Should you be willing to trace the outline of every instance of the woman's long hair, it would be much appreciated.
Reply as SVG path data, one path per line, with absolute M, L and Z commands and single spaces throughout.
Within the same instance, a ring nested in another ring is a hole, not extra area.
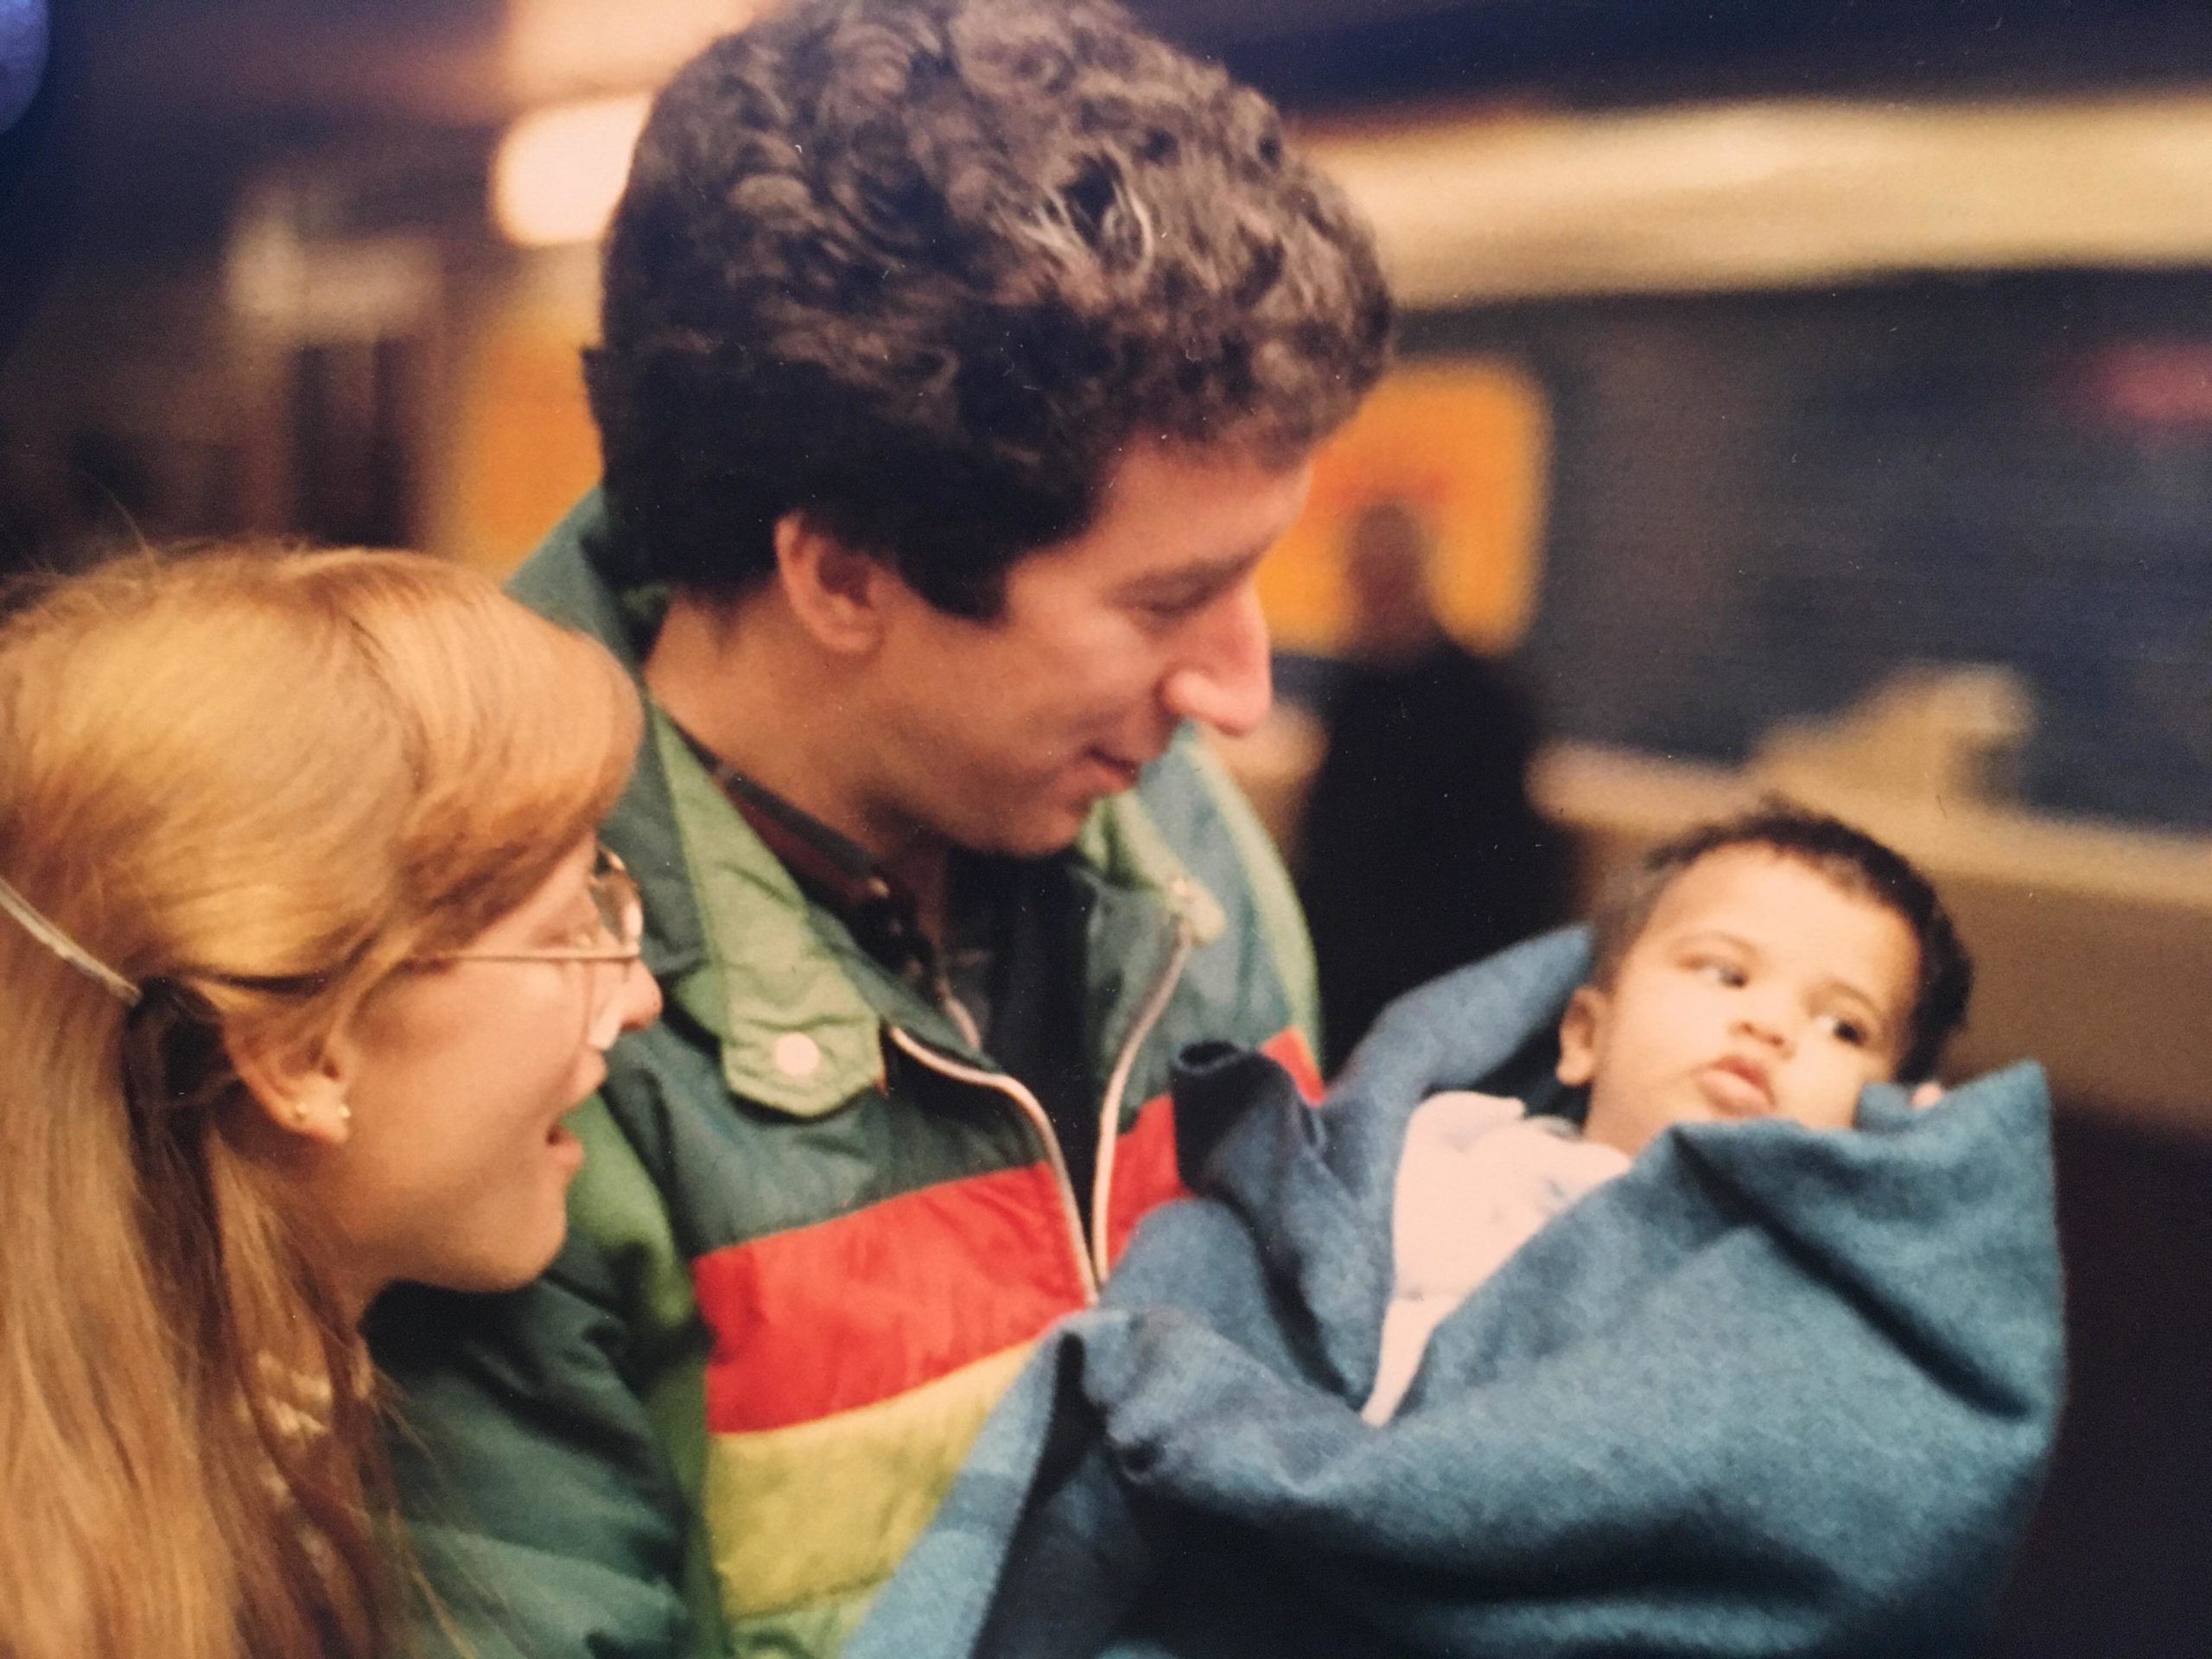
M 266 1154 L 268 1125 L 228 1063 L 225 1039 L 317 1044 L 411 954 L 460 944 L 532 893 L 613 804 L 637 745 L 640 713 L 629 680 L 601 649 L 526 612 L 467 569 L 406 554 L 226 552 L 114 566 L 51 588 L 0 626 L 0 874 L 82 947 L 144 990 L 134 1007 L 0 915 L 0 1652 L 13 1659 L 371 1656 L 391 1623 L 383 1488 L 366 1366 L 316 1219 Z

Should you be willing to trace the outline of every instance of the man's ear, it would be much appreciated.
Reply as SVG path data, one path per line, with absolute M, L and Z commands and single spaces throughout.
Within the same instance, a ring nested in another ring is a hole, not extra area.
M 327 1146 L 342 1145 L 350 1136 L 352 1109 L 346 1096 L 353 1075 L 351 1045 L 335 1038 L 319 1046 L 274 1044 L 240 1037 L 226 1029 L 223 1039 L 232 1064 L 249 1092 L 278 1128 Z
M 882 559 L 845 543 L 798 511 L 780 518 L 773 530 L 778 582 L 791 609 L 807 632 L 823 647 L 842 655 L 859 655 L 872 651 L 883 635 L 887 604 L 900 578 Z
M 1594 1075 L 1598 1047 L 1609 1005 L 1605 993 L 1592 986 L 1585 985 L 1575 989 L 1562 1016 L 1558 1034 L 1560 1057 L 1554 1071 L 1559 1083 L 1568 1087 L 1581 1087 L 1590 1083 Z

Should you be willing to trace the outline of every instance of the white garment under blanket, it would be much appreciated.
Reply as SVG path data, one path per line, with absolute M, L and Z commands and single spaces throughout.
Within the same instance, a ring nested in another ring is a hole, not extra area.
M 1436 1326 L 1543 1225 L 1592 1190 L 1629 1168 L 1630 1159 L 1615 1148 L 1583 1140 L 1573 1125 L 1555 1116 L 1530 1116 L 1518 1100 L 1466 1091 L 1433 1095 L 1418 1106 L 1409 1120 L 1395 1182 L 1393 1214 L 1394 1288 L 1383 1329 L 1376 1384 L 1361 1414 L 1370 1423 L 1385 1423 L 1396 1411 Z

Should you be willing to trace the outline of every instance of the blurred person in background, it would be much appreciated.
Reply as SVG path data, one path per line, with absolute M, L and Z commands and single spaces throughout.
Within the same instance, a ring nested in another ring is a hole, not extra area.
M 136 558 L 47 588 L 0 626 L 0 1197 L 7 1246 L 0 1287 L 1 1650 L 12 1659 L 369 1657 L 389 1651 L 404 1578 L 384 1558 L 393 1529 L 361 1313 L 396 1279 L 491 1290 L 530 1279 L 558 1248 L 580 1147 L 559 1119 L 596 1084 L 613 1036 L 654 1017 L 658 995 L 637 962 L 634 889 L 596 861 L 593 828 L 623 786 L 639 728 L 632 688 L 602 650 L 533 615 L 467 571 L 409 555 L 223 552 L 167 563 Z
M 1538 817 L 1528 797 L 1527 777 L 1540 734 L 1533 708 L 1503 669 L 1458 645 L 1438 624 L 1429 584 L 1434 537 L 1418 506 L 1394 497 L 1362 510 L 1347 532 L 1344 563 L 1352 602 L 1352 661 L 1326 712 L 1326 745 L 1306 799 L 1300 844 L 1301 892 L 1318 957 L 1324 1027 L 1333 1058 L 1347 1055 L 1382 1007 L 1402 992 L 1562 920 L 1570 912 L 1570 869 L 1563 836 Z
M 572 1241 L 547 1279 L 512 1299 L 416 1298 L 383 1325 L 380 1355 L 410 1387 L 411 1440 L 398 1448 L 418 1551 L 480 1652 L 560 1656 L 833 1652 L 935 1507 L 984 1414 L 1043 1328 L 1089 1301 L 1140 1217 L 1180 1190 L 1166 1076 L 1174 1051 L 1199 1037 L 1265 1044 L 1312 1076 L 1312 958 L 1288 881 L 1246 807 L 1187 728 L 1249 728 L 1271 696 L 1254 567 L 1300 508 L 1312 448 L 1349 415 L 1383 365 L 1390 315 L 1370 238 L 1334 189 L 1290 149 L 1268 103 L 1089 0 L 806 0 L 703 52 L 658 97 L 605 250 L 603 340 L 585 363 L 606 478 L 516 578 L 517 593 L 604 639 L 639 671 L 652 711 L 637 781 L 604 835 L 639 874 L 669 1020 L 616 1049 L 572 1204 Z

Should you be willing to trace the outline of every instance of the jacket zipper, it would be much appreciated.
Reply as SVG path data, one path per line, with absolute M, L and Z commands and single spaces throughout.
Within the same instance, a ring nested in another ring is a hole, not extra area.
M 887 1025 L 893 1044 L 909 1057 L 941 1075 L 1006 1094 L 1020 1106 L 1046 1148 L 1054 1173 L 1054 1183 L 1087 1305 L 1096 1303 L 1099 1281 L 1088 1252 L 1063 1149 L 1041 1105 L 1026 1087 L 1008 1075 L 988 1071 L 956 1061 L 925 1046 L 894 1023 Z
M 1090 1259 L 1096 1278 L 1102 1281 L 1109 1272 L 1108 1231 L 1109 1197 L 1118 1141 L 1122 1101 L 1138 1052 L 1166 1009 L 1196 943 L 1195 929 L 1186 912 L 1191 884 L 1186 877 L 1176 877 L 1169 889 L 1179 903 L 1173 915 L 1175 938 L 1171 957 L 1131 1027 L 1113 1067 L 1101 1111 L 1098 1150 L 1094 1175 L 1091 1219 Z

